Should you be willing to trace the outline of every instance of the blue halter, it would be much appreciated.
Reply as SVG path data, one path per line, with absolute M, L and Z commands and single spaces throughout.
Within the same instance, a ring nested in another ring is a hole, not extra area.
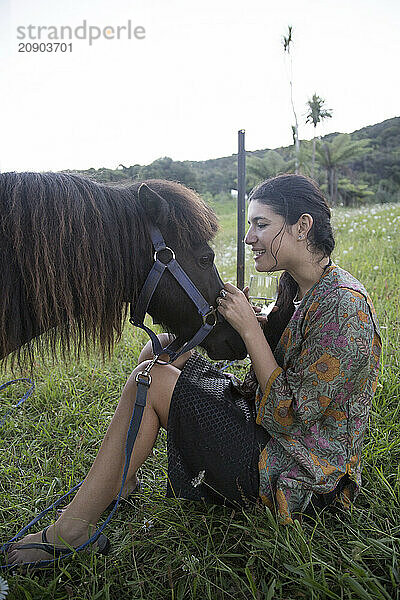
M 130 322 L 135 326 L 142 328 L 151 338 L 154 357 L 163 354 L 169 354 L 169 363 L 174 361 L 182 354 L 199 345 L 210 332 L 217 322 L 217 310 L 208 303 L 176 260 L 174 252 L 167 246 L 159 229 L 151 224 L 149 228 L 150 235 L 154 249 L 154 263 L 148 275 L 133 309 L 131 303 L 131 311 Z M 194 303 L 202 319 L 203 324 L 190 340 L 184 343 L 180 348 L 176 348 L 176 339 L 164 349 L 162 347 L 157 336 L 151 329 L 144 325 L 144 318 L 152 297 L 165 270 L 170 272 Z M 159 254 L 165 251 L 171 254 L 166 262 L 160 261 Z
M 23 563 L 25 566 L 46 567 L 83 549 L 96 541 L 112 518 L 117 509 L 126 480 L 133 448 L 140 426 L 147 398 L 148 389 L 151 383 L 150 369 L 156 364 L 169 364 L 183 354 L 201 343 L 217 323 L 217 311 L 205 299 L 176 260 L 174 252 L 166 245 L 161 233 L 157 227 L 151 224 L 149 228 L 150 235 L 154 249 L 154 263 L 147 277 L 134 309 L 131 302 L 130 322 L 135 326 L 142 328 L 150 337 L 152 344 L 154 358 L 145 369 L 136 375 L 137 389 L 135 403 L 127 435 L 125 447 L 125 461 L 121 486 L 114 507 L 104 522 L 85 543 L 59 558 L 55 559 Z M 195 304 L 203 322 L 201 326 L 191 339 L 178 348 L 175 340 L 165 348 L 162 347 L 156 334 L 143 323 L 151 299 L 165 270 L 170 272 Z M 43 511 L 0 548 L 0 552 L 6 552 L 10 545 L 21 537 L 45 515 L 62 504 L 63 500 L 79 488 L 83 480 L 67 493 Z M 163 250 L 171 253 L 168 262 L 162 262 L 158 256 Z M 159 356 L 166 354 L 170 357 L 168 362 L 160 361 Z M 8 565 L 1 565 L 0 570 L 16 568 Z

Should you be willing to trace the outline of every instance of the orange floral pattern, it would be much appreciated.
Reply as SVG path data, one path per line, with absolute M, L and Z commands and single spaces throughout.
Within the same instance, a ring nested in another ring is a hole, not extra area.
M 274 410 L 274 419 L 283 426 L 287 426 L 292 425 L 293 421 L 293 410 L 290 401 L 282 399 Z
M 318 377 L 320 379 L 327 382 L 331 381 L 336 378 L 339 373 L 340 369 L 340 361 L 336 358 L 326 353 L 324 353 L 316 362 L 309 367 L 310 372 L 314 372 Z
M 360 320 L 365 323 L 368 322 L 368 318 L 369 318 L 367 313 L 363 312 L 362 310 L 358 310 L 358 312 L 357 313 Z

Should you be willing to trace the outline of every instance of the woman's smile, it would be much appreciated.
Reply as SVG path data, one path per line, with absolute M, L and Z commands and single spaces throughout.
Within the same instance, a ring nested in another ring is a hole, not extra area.
M 265 250 L 257 249 L 252 249 L 254 260 L 256 261 L 266 252 Z

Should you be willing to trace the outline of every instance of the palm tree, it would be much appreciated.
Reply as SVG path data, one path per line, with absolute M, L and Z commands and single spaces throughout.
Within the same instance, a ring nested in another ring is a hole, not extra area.
M 312 159 L 312 163 L 311 176 L 313 179 L 314 175 L 315 153 L 316 136 L 315 134 L 317 125 L 322 121 L 327 118 L 332 118 L 332 110 L 324 108 L 325 100 L 314 93 L 311 100 L 307 101 L 308 108 L 308 112 L 306 116 L 306 123 L 312 123 L 314 127 L 313 150 Z
M 334 137 L 332 141 L 319 141 L 316 145 L 316 158 L 320 165 L 326 169 L 328 193 L 331 203 L 335 205 L 337 198 L 337 168 L 359 157 L 368 151 L 369 140 L 365 139 L 352 141 L 350 134 L 339 134 Z

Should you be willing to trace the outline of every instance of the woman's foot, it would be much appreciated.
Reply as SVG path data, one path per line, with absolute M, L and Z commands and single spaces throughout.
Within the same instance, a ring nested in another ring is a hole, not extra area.
M 37 533 L 27 535 L 19 541 L 12 544 L 7 551 L 7 565 L 12 566 L 29 562 L 36 562 L 58 558 L 63 554 L 71 551 L 69 547 L 76 548 L 86 542 L 89 538 L 87 526 L 78 525 L 80 526 L 72 525 L 69 519 L 64 519 L 65 523 L 60 519 L 56 523 Z M 108 550 L 109 544 L 106 536 L 100 536 L 98 546 L 99 552 L 106 553 Z

